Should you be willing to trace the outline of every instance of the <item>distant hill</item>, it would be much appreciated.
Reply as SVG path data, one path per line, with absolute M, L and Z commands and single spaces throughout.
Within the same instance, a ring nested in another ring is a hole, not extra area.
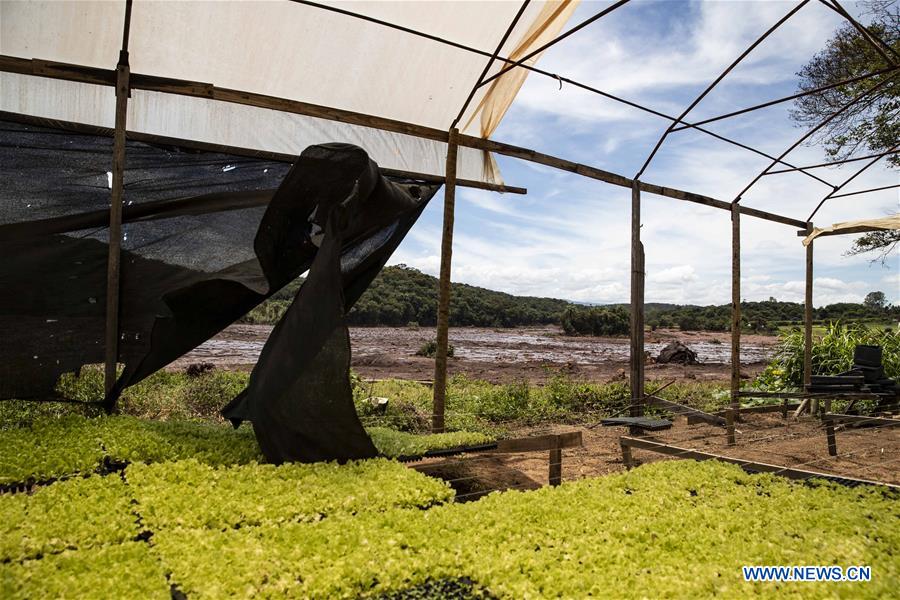
M 403 326 L 414 323 L 424 326 L 435 326 L 437 309 L 437 278 L 404 265 L 385 267 L 349 313 L 348 319 L 351 325 L 384 325 Z M 564 300 L 545 298 L 518 296 L 460 283 L 451 283 L 450 326 L 508 327 L 559 323 L 562 312 L 573 303 Z M 247 315 L 242 321 L 253 323 L 275 323 L 296 294 L 302 280 L 290 284 L 277 293 L 268 301 Z
M 404 265 L 385 267 L 349 314 L 349 324 L 403 326 L 413 323 L 423 326 L 433 326 L 436 321 L 437 299 L 437 278 Z M 451 283 L 451 326 L 513 327 L 530 325 L 559 324 L 563 313 L 570 309 L 568 313 L 606 308 L 627 307 L 628 304 L 600 305 L 586 305 L 558 299 L 518 296 L 460 283 Z M 731 304 L 713 306 L 681 305 L 666 303 L 646 303 L 645 320 L 650 327 L 679 327 L 684 330 L 730 330 Z M 803 322 L 803 306 L 799 303 L 777 301 L 773 299 L 760 302 L 742 302 L 742 320 L 746 330 L 771 331 L 783 326 Z M 853 303 L 841 303 L 815 309 L 814 318 L 818 321 L 832 320 L 885 322 L 900 318 L 900 307 L 877 308 Z M 243 318 L 241 322 L 274 324 L 287 308 L 303 281 L 297 279 Z

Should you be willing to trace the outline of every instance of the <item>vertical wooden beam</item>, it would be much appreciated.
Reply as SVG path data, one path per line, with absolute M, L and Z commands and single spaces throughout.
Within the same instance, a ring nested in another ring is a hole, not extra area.
M 826 436 L 827 440 L 828 452 L 830 456 L 837 456 L 836 439 L 835 433 L 834 420 L 826 417 L 825 420 Z M 824 402 L 825 406 L 825 414 L 831 413 L 832 402 L 832 398 L 826 398 Z
M 432 432 L 437 433 L 445 431 L 445 407 L 447 376 L 447 364 L 451 266 L 454 219 L 458 143 L 458 129 L 452 128 L 449 132 L 445 177 L 443 225 L 438 297 L 435 367 L 433 391 L 433 407 Z
M 620 438 L 620 445 L 622 453 L 624 466 L 628 469 L 634 468 L 634 459 L 632 454 L 631 447 L 628 445 Z
M 736 415 L 739 408 L 740 370 L 741 303 L 740 272 L 740 212 L 736 202 L 732 207 L 732 312 L 731 335 L 731 400 L 729 409 L 726 415 L 727 442 L 730 446 L 735 444 L 735 431 L 734 424 Z
M 115 409 L 115 402 L 110 393 L 115 383 L 117 375 L 119 328 L 120 257 L 122 237 L 122 210 L 123 202 L 127 104 L 130 87 L 130 73 L 128 47 L 132 1 L 126 0 L 126 6 L 122 45 L 116 70 L 116 103 L 111 194 L 109 216 L 109 235 L 107 279 L 104 383 L 106 397 L 104 408 L 109 413 Z
M 550 486 L 557 486 L 561 484 L 562 478 L 562 471 L 561 467 L 562 461 L 562 448 L 554 448 L 549 451 L 549 470 L 548 481 Z
M 812 313 L 813 291 L 813 241 L 810 241 L 806 248 L 805 289 L 804 314 L 804 357 L 803 378 L 804 386 L 811 385 L 812 355 Z M 819 405 L 818 399 L 813 398 L 810 405 L 812 414 L 817 416 Z M 812 222 L 807 227 L 807 235 L 812 234 Z
M 631 333 L 630 356 L 630 376 L 631 398 L 630 415 L 636 417 L 643 416 L 644 386 L 644 251 L 640 238 L 641 216 L 641 196 L 640 183 L 635 179 L 632 183 L 631 263 Z

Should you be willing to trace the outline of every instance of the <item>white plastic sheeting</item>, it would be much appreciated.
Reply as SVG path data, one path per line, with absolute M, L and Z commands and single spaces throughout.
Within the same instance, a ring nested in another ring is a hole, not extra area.
M 810 234 L 803 239 L 803 245 L 806 246 L 816 238 L 822 235 L 851 234 L 877 231 L 900 230 L 900 213 L 886 217 L 858 220 L 836 223 L 829 227 L 821 228 L 814 228 Z
M 333 107 L 447 130 L 488 60 L 483 56 L 380 25 L 285 0 L 222 2 L 136 0 L 133 6 L 129 47 L 131 72 L 208 83 L 222 87 Z M 297 154 L 308 145 L 326 141 L 347 141 L 364 147 L 383 167 L 443 175 L 446 144 L 332 121 L 221 102 L 159 93 L 135 91 L 129 104 L 129 130 L 240 147 Z M 124 19 L 124 1 L 35 2 L 3 0 L 0 4 L 0 54 L 111 69 L 117 63 Z M 518 2 L 358 2 L 336 3 L 341 8 L 421 31 L 492 53 L 522 5 Z M 0 75 L 0 110 L 112 127 L 114 104 L 112 89 L 21 75 Z M 557 35 L 574 10 L 575 0 L 530 3 L 500 53 L 518 59 Z M 526 70 L 516 68 L 477 92 L 460 122 L 463 133 L 486 138 L 493 132 L 524 81 Z M 494 162 L 477 151 L 461 148 L 458 177 L 499 183 Z M 495 61 L 491 75 L 504 67 L 503 61 Z

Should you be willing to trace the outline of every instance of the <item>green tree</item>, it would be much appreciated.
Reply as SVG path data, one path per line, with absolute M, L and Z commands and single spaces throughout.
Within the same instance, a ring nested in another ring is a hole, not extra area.
M 837 159 L 847 158 L 859 152 L 883 152 L 895 149 L 900 139 L 900 81 L 895 72 L 888 72 L 796 99 L 791 115 L 799 125 L 814 126 L 833 114 L 837 108 L 849 102 L 858 95 L 880 84 L 880 88 L 832 120 L 813 138 L 813 142 L 823 144 L 827 153 Z M 837 30 L 819 53 L 800 70 L 800 91 L 807 91 L 891 67 L 886 59 L 849 23 Z M 859 3 L 863 8 L 869 31 L 884 42 L 887 47 L 881 51 L 896 62 L 900 59 L 900 7 L 897 0 L 868 0 Z M 900 155 L 894 154 L 887 158 L 889 164 L 900 168 Z
M 852 247 L 844 254 L 851 256 L 864 254 L 877 253 L 872 262 L 880 262 L 885 264 L 888 258 L 892 256 L 896 247 L 900 241 L 900 230 L 888 230 L 886 231 L 876 231 L 867 233 L 854 240 Z
M 864 300 L 864 305 L 869 308 L 881 310 L 885 308 L 886 300 L 885 294 L 881 291 L 874 291 L 867 294 Z

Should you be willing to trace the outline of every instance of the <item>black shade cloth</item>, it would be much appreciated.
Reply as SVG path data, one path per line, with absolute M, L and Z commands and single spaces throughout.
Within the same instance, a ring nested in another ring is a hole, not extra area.
M 344 315 L 364 291 L 417 218 L 438 187 L 384 179 L 362 149 L 342 144 L 310 146 L 293 164 L 128 141 L 126 155 L 120 306 L 119 362 L 126 367 L 107 400 L 110 405 L 121 392 L 207 340 L 314 265 L 314 271 L 273 336 L 245 394 L 229 408 L 234 420 L 250 415 L 268 457 L 274 461 L 369 456 L 374 451 L 353 410 L 348 381 L 349 350 Z M 112 144 L 108 137 L 0 120 L 0 318 L 0 398 L 52 399 L 58 376 L 104 359 L 109 189 Z M 299 391 L 305 384 L 317 388 L 315 395 Z M 312 423 L 331 438 L 311 432 Z M 260 395 L 272 393 L 271 405 Z
M 312 219 L 315 231 L 322 231 L 321 245 L 305 281 L 288 310 L 270 334 L 250 378 L 249 387 L 222 411 L 236 426 L 244 419 L 251 420 L 263 453 L 270 462 L 361 459 L 375 456 L 377 451 L 359 421 L 353 401 L 349 378 L 350 344 L 345 315 L 370 284 L 425 207 L 419 186 L 397 186 L 379 175 L 377 166 L 360 148 L 342 147 L 340 156 L 334 155 L 320 164 L 316 177 L 302 177 L 302 162 L 293 169 L 273 201 L 259 232 L 265 232 L 269 219 L 280 222 L 307 218 L 308 212 L 279 201 L 283 193 L 318 199 Z M 270 236 L 271 248 L 256 247 L 264 270 L 282 261 L 278 254 L 293 245 L 277 236 Z M 292 186 L 295 177 L 299 180 L 299 190 Z M 436 188 L 429 189 L 429 199 Z

